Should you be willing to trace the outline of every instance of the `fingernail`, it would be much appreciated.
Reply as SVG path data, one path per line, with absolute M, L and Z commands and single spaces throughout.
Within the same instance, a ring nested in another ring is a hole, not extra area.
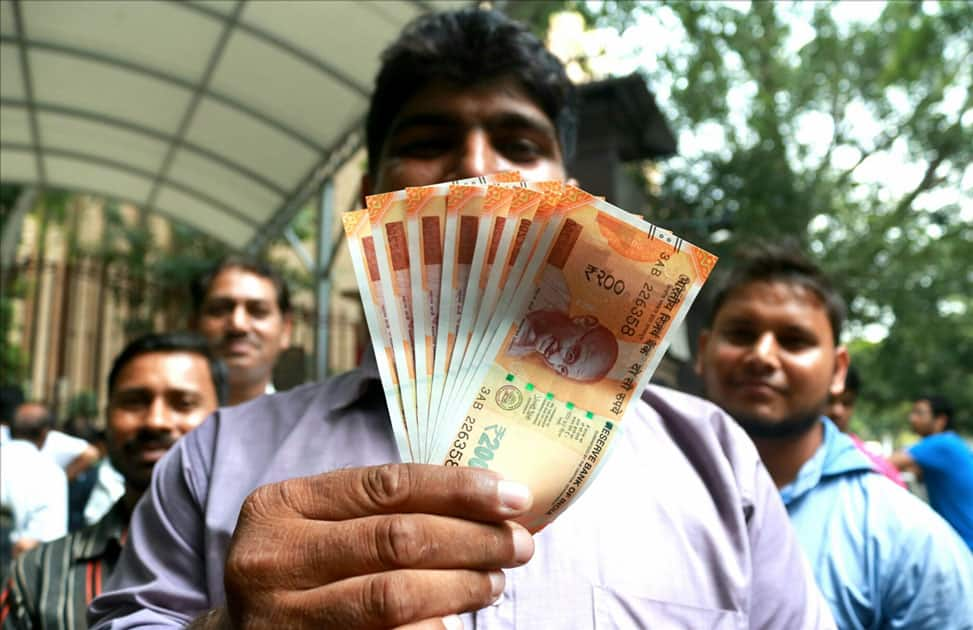
M 511 510 L 518 511 L 525 509 L 530 503 L 531 497 L 529 489 L 524 485 L 516 482 L 504 480 L 500 480 L 497 485 L 499 498 L 503 506 Z
M 532 557 L 534 549 L 533 539 L 530 533 L 523 527 L 516 524 L 512 526 L 512 539 L 514 550 L 514 560 L 519 564 L 525 563 Z
M 491 596 L 495 599 L 501 595 L 505 586 L 505 574 L 501 571 L 491 571 L 489 575 L 491 583 Z
M 447 630 L 463 630 L 463 625 L 462 621 L 458 615 L 451 615 L 442 618 L 442 622 L 446 629 Z

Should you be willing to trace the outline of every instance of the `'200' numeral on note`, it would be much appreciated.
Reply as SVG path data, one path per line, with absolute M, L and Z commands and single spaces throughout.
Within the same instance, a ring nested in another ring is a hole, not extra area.
M 506 432 L 506 428 L 498 425 L 489 425 L 482 430 L 477 446 L 474 450 L 474 457 L 469 460 L 468 465 L 471 467 L 490 468 L 488 462 L 493 459 L 496 450 L 499 449 L 500 443 Z M 494 435 L 492 439 L 488 434 L 491 430 Z

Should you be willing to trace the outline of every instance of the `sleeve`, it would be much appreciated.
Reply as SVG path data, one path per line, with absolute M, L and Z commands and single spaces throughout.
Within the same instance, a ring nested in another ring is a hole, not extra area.
M 951 460 L 950 446 L 947 434 L 936 434 L 924 438 L 906 450 L 921 468 L 931 470 L 947 470 Z
M 62 469 L 66 469 L 75 459 L 87 449 L 90 445 L 86 440 L 57 431 L 51 431 L 46 440 L 51 444 L 46 444 L 42 452 L 53 458 Z
M 212 418 L 180 440 L 155 467 L 150 487 L 133 512 L 126 543 L 116 566 L 101 595 L 91 601 L 88 614 L 89 626 L 94 630 L 136 628 L 182 628 L 210 607 L 207 594 L 204 554 L 205 522 L 203 506 L 208 489 L 206 471 L 209 467 L 204 455 L 211 452 Z
M 68 520 L 68 490 L 67 479 L 62 470 L 44 460 L 47 466 L 38 467 L 32 491 L 24 496 L 28 502 L 25 506 L 21 529 L 18 538 L 30 538 L 46 542 L 60 538 L 67 534 Z
M 940 630 L 946 628 L 973 630 L 973 555 L 966 545 L 945 521 L 922 504 L 908 514 L 901 514 L 900 522 L 913 521 L 911 529 L 903 532 L 893 550 L 895 554 L 890 560 L 891 568 L 886 574 L 889 581 L 885 588 L 883 608 L 891 614 L 887 626 L 890 630 Z M 920 510 L 926 518 L 915 518 Z
M 818 588 L 805 556 L 799 545 L 778 491 L 763 465 L 758 464 L 755 476 L 753 495 L 753 507 L 748 519 L 748 525 L 752 563 L 751 628 L 830 629 L 836 627 L 829 608 Z

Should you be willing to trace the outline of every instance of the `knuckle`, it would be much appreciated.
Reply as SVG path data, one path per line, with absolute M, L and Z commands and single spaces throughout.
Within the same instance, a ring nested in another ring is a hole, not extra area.
M 424 558 L 426 549 L 422 541 L 421 529 L 413 519 L 405 515 L 394 515 L 381 521 L 376 530 L 376 549 L 380 561 L 384 566 L 393 567 L 411 567 L 416 565 Z
M 419 611 L 416 598 L 412 596 L 405 581 L 399 574 L 392 573 L 376 574 L 368 580 L 363 591 L 364 600 L 362 606 L 366 617 L 384 627 L 393 627 L 415 620 Z
M 410 495 L 412 482 L 410 467 L 405 465 L 388 464 L 382 466 L 374 467 L 367 469 L 363 478 L 363 488 L 366 495 L 371 502 L 380 507 L 388 509 L 394 508 L 405 503 Z

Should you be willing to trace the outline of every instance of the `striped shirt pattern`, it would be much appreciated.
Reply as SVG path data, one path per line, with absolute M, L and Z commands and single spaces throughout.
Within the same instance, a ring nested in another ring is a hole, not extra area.
M 12 565 L 0 599 L 0 622 L 3 630 L 87 630 L 86 612 L 88 603 L 101 592 L 102 586 L 113 570 L 119 556 L 128 519 L 128 512 L 121 499 L 99 522 L 56 540 L 42 544 L 19 557 Z

